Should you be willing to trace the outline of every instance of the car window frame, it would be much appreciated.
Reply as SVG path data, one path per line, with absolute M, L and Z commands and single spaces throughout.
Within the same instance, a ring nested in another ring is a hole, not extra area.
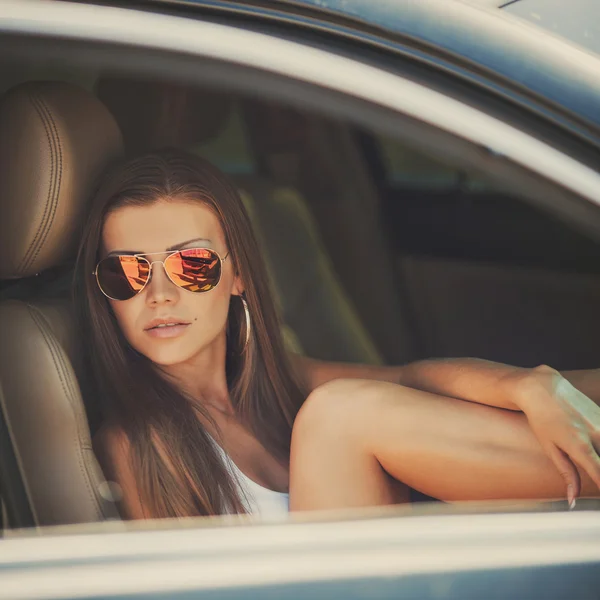
M 595 511 L 562 512 L 530 511 L 497 514 L 493 504 L 487 504 L 487 513 L 473 514 L 474 508 L 461 514 L 396 511 L 381 508 L 367 516 L 350 512 L 343 521 L 298 517 L 294 523 L 269 522 L 259 524 L 240 519 L 220 527 L 213 518 L 198 518 L 183 522 L 151 523 L 127 529 L 120 523 L 113 523 L 103 531 L 96 527 L 67 526 L 36 532 L 18 532 L 0 545 L 0 598 L 124 598 L 191 598 L 333 598 L 349 597 L 349 589 L 379 592 L 376 597 L 432 600 L 440 597 L 440 588 L 448 600 L 473 597 L 473 590 L 489 590 L 490 573 L 499 574 L 494 583 L 501 597 L 529 600 L 533 581 L 549 594 L 553 588 L 547 579 L 567 581 L 573 597 L 579 597 L 591 588 L 590 577 L 600 561 L 600 514 Z M 419 578 L 428 578 L 418 586 Z
M 436 145 L 435 151 L 459 154 L 483 170 L 493 170 L 497 177 L 514 177 L 517 185 L 530 195 L 530 200 L 578 221 L 597 234 L 600 230 L 600 173 L 562 152 L 544 140 L 522 131 L 473 105 L 469 105 L 430 87 L 385 69 L 320 48 L 234 26 L 114 7 L 52 2 L 6 0 L 0 4 L 0 36 L 6 42 L 27 39 L 30 46 L 24 50 L 22 45 L 16 52 L 44 51 L 46 56 L 65 56 L 74 61 L 98 61 L 100 56 L 122 68 L 138 67 L 154 74 L 170 65 L 177 65 L 171 76 L 200 80 L 256 94 L 259 89 L 282 100 L 367 123 L 374 128 L 410 138 L 426 147 Z M 420 139 L 428 129 L 436 134 L 432 138 Z M 90 51 L 74 55 L 73 50 L 84 46 Z
M 171 52 L 235 65 L 257 72 L 283 77 L 358 99 L 376 106 L 410 117 L 486 149 L 493 156 L 502 156 L 600 206 L 600 173 L 554 148 L 544 141 L 520 130 L 483 111 L 402 76 L 323 49 L 233 26 L 130 9 L 59 2 L 49 4 L 38 0 L 22 3 L 17 0 L 8 0 L 0 5 L 0 32 L 6 34 L 15 33 L 91 43 L 124 45 L 148 51 Z

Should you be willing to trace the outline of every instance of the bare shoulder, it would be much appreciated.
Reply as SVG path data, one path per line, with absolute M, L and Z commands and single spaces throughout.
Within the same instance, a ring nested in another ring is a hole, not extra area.
M 130 459 L 131 447 L 130 441 L 126 433 L 122 427 L 115 423 L 104 423 L 94 436 L 93 441 L 93 448 L 96 455 L 99 458 L 114 460 Z
M 132 461 L 132 450 L 130 440 L 123 428 L 115 423 L 105 423 L 94 436 L 93 443 L 93 449 L 107 480 L 117 483 L 121 490 L 121 499 L 119 506 L 122 517 L 129 519 L 140 519 L 145 518 L 147 513 L 141 503 L 139 491 Z

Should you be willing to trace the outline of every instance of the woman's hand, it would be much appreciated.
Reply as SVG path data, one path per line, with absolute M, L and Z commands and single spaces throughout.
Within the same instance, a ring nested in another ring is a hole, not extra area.
M 546 453 L 551 459 L 566 483 L 569 506 L 573 507 L 581 487 L 580 477 L 576 465 L 585 470 L 600 490 L 600 407 L 578 390 L 556 370 L 546 366 L 542 366 L 508 378 L 506 382 L 511 386 L 513 402 L 525 413 L 530 426 Z

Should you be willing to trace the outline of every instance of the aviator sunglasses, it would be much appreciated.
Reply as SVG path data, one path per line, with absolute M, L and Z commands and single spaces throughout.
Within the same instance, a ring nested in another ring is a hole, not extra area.
M 109 299 L 122 301 L 130 299 L 141 292 L 150 281 L 152 269 L 155 263 L 161 263 L 170 281 L 182 289 L 195 293 L 200 293 L 209 291 L 216 287 L 220 281 L 222 270 L 222 263 L 227 259 L 229 252 L 222 259 L 216 251 L 206 248 L 192 248 L 174 251 L 163 260 L 150 261 L 146 257 L 166 253 L 162 252 L 127 255 L 115 255 L 109 256 L 99 261 L 94 272 L 99 289 Z

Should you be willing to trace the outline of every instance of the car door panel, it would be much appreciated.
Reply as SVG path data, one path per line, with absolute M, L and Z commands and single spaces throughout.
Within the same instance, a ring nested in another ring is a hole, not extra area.
M 427 355 L 435 357 L 470 356 L 530 367 L 545 363 L 559 369 L 596 368 L 600 362 L 600 320 L 597 313 L 600 305 L 600 281 L 596 275 L 560 272 L 537 268 L 496 265 L 490 263 L 419 256 L 398 259 L 398 266 L 407 286 L 411 303 Z

